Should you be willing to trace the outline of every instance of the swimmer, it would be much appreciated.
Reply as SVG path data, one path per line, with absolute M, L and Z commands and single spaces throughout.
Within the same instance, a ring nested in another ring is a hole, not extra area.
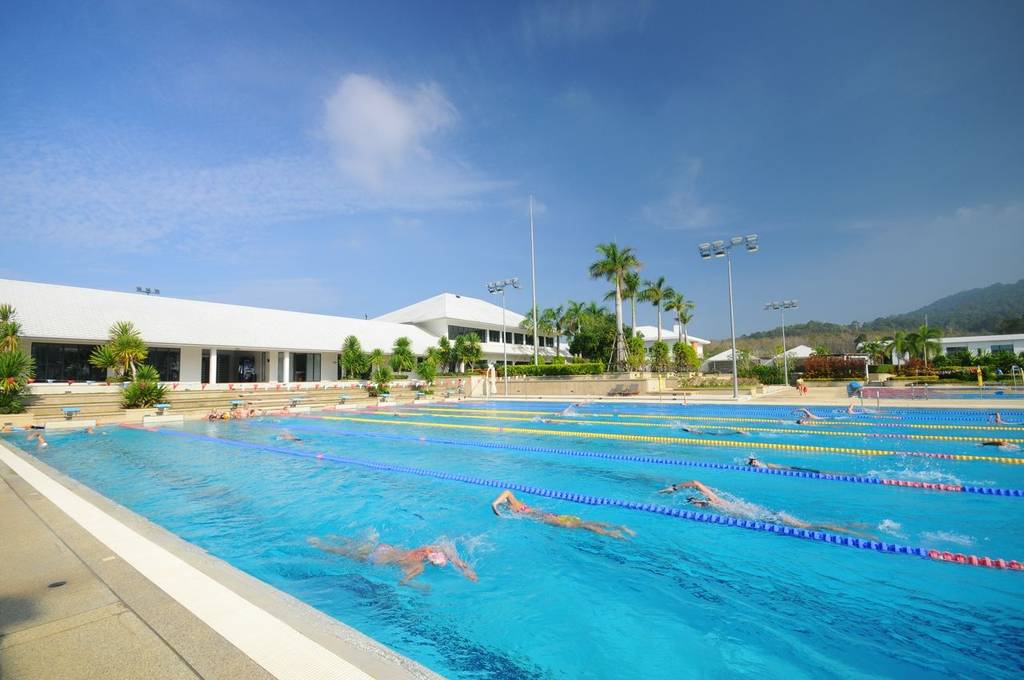
M 993 415 L 993 423 L 999 425 L 1019 425 L 1022 424 L 1018 421 L 1007 421 L 1003 419 L 1000 412 L 995 412 Z
M 222 419 L 223 414 L 217 409 L 213 408 L 206 418 L 210 421 L 218 420 Z
M 10 433 L 15 431 L 15 430 L 11 423 L 5 423 L 0 429 L 0 433 Z
M 427 545 L 412 549 L 397 547 L 371 540 L 357 542 L 346 538 L 340 545 L 328 545 L 313 536 L 307 539 L 309 544 L 322 550 L 344 556 L 357 561 L 370 563 L 379 566 L 396 565 L 403 571 L 402 585 L 409 585 L 412 580 L 423 573 L 427 563 L 439 568 L 450 564 L 460 571 L 464 577 L 474 582 L 478 580 L 477 573 L 458 554 L 454 546 L 449 544 Z
M 625 526 L 593 521 L 586 521 L 577 516 L 571 515 L 558 515 L 540 510 L 527 505 L 515 497 L 511 490 L 504 490 L 491 504 L 492 510 L 496 516 L 501 516 L 500 508 L 506 505 L 511 513 L 536 519 L 546 524 L 563 528 L 582 529 L 621 540 L 625 540 L 626 536 L 635 536 L 635 532 Z
M 768 512 L 766 516 L 753 513 L 744 503 L 726 500 L 718 496 L 713 490 L 697 480 L 693 480 L 674 484 L 658 492 L 669 494 L 681 489 L 689 488 L 695 490 L 699 495 L 688 496 L 687 502 L 696 507 L 703 508 L 711 507 L 733 516 L 764 521 L 791 526 L 797 528 L 819 530 L 843 533 L 870 539 L 875 537 L 855 531 L 846 526 L 826 524 L 814 524 L 803 521 L 784 512 Z
M 287 431 L 283 431 L 278 435 L 277 435 L 276 439 L 286 441 L 302 441 L 302 439 L 294 435 Z
M 800 420 L 819 420 L 824 419 L 820 416 L 818 416 L 811 412 L 806 408 L 802 408 L 797 412 L 803 414 Z
M 762 462 L 755 456 L 749 456 L 746 465 L 750 467 L 794 471 L 819 473 L 821 471 L 807 468 L 788 466 Z
M 95 433 L 95 429 L 93 426 L 89 426 L 85 428 L 85 433 L 89 435 L 91 435 Z
M 578 415 L 576 409 L 577 407 L 581 407 L 583 405 L 580 403 L 573 403 L 568 406 L 559 413 L 559 415 L 565 417 Z
M 27 440 L 29 441 L 36 440 L 36 448 L 44 448 L 48 446 L 48 444 L 42 431 L 37 429 L 33 429 L 27 436 Z
M 978 445 L 983 447 L 988 446 L 996 447 L 1004 451 L 1019 451 L 1020 447 L 1005 440 L 989 440 L 981 443 Z
M 749 436 L 750 432 L 745 430 L 729 428 L 727 429 L 704 429 L 696 428 L 684 423 L 673 424 L 673 429 L 679 429 L 690 434 L 703 435 L 714 435 L 718 436 L 731 435 L 738 435 Z

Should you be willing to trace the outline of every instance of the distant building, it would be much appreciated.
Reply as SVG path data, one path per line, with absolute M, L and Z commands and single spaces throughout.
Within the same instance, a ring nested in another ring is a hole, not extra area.
M 954 354 L 968 350 L 973 353 L 991 353 L 1003 351 L 1008 351 L 1017 354 L 1024 352 L 1024 334 L 1009 334 L 1005 335 L 988 335 L 947 337 L 940 340 L 943 353 L 948 355 Z
M 501 360 L 501 308 L 487 301 L 445 293 L 371 320 L 190 300 L 160 296 L 0 279 L 0 303 L 13 304 L 22 325 L 22 346 L 36 361 L 36 381 L 104 381 L 107 373 L 88 364 L 91 352 L 106 340 L 110 326 L 119 321 L 132 321 L 149 347 L 148 363 L 157 368 L 163 381 L 200 383 L 305 382 L 335 381 L 339 378 L 338 355 L 342 343 L 349 334 L 357 337 L 366 352 L 378 349 L 388 355 L 398 337 L 409 337 L 414 354 L 421 355 L 443 336 L 453 340 L 464 333 L 478 334 L 485 360 Z M 506 311 L 509 362 L 532 361 L 532 335 L 518 327 L 524 316 Z M 541 357 L 555 355 L 555 337 L 542 337 Z M 569 355 L 563 341 L 562 354 Z
M 662 329 L 662 341 L 669 345 L 670 350 L 674 344 L 680 341 L 688 340 L 690 345 L 696 351 L 698 358 L 702 358 L 704 354 L 704 346 L 710 344 L 709 340 L 703 339 L 688 333 L 684 335 L 677 323 L 672 330 Z M 643 336 L 645 346 L 648 350 L 658 340 L 658 330 L 657 326 L 637 326 L 634 332 Z

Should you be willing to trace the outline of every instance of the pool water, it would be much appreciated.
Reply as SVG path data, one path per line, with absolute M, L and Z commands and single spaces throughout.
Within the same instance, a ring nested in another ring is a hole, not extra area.
M 194 424 L 154 431 L 115 427 L 50 437 L 50 447 L 37 452 L 19 438 L 11 439 L 48 463 L 222 559 L 452 678 L 668 678 L 743 675 L 778 678 L 822 677 L 1005 676 L 1021 673 L 1024 633 L 1024 572 L 957 565 L 911 555 L 884 553 L 604 504 L 595 505 L 517 491 L 523 501 L 542 510 L 628 527 L 637 534 L 628 541 L 492 513 L 490 503 L 502 489 L 494 481 L 690 511 L 686 493 L 658 494 L 668 484 L 697 478 L 726 499 L 734 516 L 771 521 L 781 514 L 906 546 L 1017 560 L 1024 558 L 1024 496 L 950 492 L 747 472 L 741 466 L 751 453 L 770 463 L 843 474 L 1011 490 L 1024 489 L 1024 466 L 1012 440 L 1024 440 L 1024 412 L 1002 412 L 1011 425 L 996 426 L 977 410 L 885 409 L 885 418 L 846 415 L 839 409 L 813 409 L 822 419 L 801 428 L 790 407 L 587 405 L 558 416 L 565 403 L 478 403 Z M 329 545 L 376 541 L 405 548 L 450 543 L 479 575 L 475 583 L 453 569 L 429 567 L 409 585 L 400 585 L 401 571 L 320 550 L 309 539 Z M 982 446 L 983 440 L 1007 440 L 1009 447 Z M 665 461 L 714 464 L 708 467 L 672 465 Z M 906 453 L 972 456 L 965 460 Z M 280 439 L 284 431 L 302 440 Z

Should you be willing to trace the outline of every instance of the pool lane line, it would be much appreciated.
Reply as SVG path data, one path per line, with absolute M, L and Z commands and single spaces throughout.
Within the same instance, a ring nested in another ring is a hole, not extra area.
M 498 442 L 476 442 L 460 440 L 437 439 L 423 437 L 342 430 L 332 427 L 288 424 L 286 429 L 304 431 L 323 432 L 348 437 L 358 437 L 393 441 L 500 450 L 519 451 L 623 462 L 653 464 L 751 473 L 771 476 L 846 482 L 948 492 L 968 493 L 993 496 L 1024 497 L 1024 489 L 1019 489 L 936 483 L 858 475 L 765 468 L 708 461 L 694 461 L 653 456 L 640 456 L 521 445 Z M 277 425 L 262 423 L 256 426 L 271 428 Z
M 350 458 L 326 453 L 313 453 L 194 433 L 160 428 L 138 428 L 153 433 L 275 453 L 313 460 L 356 466 L 377 470 L 516 491 L 522 493 L 589 505 L 604 505 L 692 521 L 729 526 L 841 546 L 897 555 L 904 555 L 961 564 L 1019 571 L 1024 571 L 1024 563 L 1016 560 L 995 559 L 857 538 L 834 533 L 804 529 L 757 520 L 749 520 L 655 504 L 651 504 L 599 496 L 593 496 L 459 474 Z
M 767 433 L 800 435 L 807 434 L 830 436 L 869 437 L 895 439 L 977 442 L 993 441 L 993 437 L 948 436 L 923 434 L 854 432 L 831 430 L 769 428 L 760 426 L 743 426 L 744 430 Z M 647 422 L 636 422 L 623 419 L 614 421 L 553 415 L 546 418 L 547 422 L 561 423 L 568 425 L 584 425 L 646 427 L 681 429 L 675 423 Z M 404 417 L 428 417 L 462 419 L 491 420 L 509 422 L 537 422 L 536 417 L 530 418 L 522 416 L 500 415 L 483 415 L 429 412 L 420 414 L 419 409 L 401 411 Z M 1024 438 L 998 438 L 1008 443 L 1024 443 Z M 701 419 L 683 417 L 675 420 L 697 421 Z
M 1006 464 L 1024 464 L 1024 458 L 988 456 L 926 452 L 911 452 L 870 449 L 762 442 L 684 437 L 674 437 L 596 432 L 553 430 L 534 428 L 510 427 L 400 420 L 394 417 L 381 418 L 334 416 L 305 416 L 319 419 L 378 424 L 387 423 L 402 425 L 452 429 L 463 429 L 492 432 L 501 432 L 590 439 L 605 439 L 621 441 L 634 441 L 652 443 L 689 444 L 697 446 L 751 448 L 777 450 L 793 450 L 813 452 L 871 456 L 909 456 L 961 461 L 992 462 Z
M 829 425 L 853 427 L 901 427 L 911 429 L 939 429 L 976 430 L 996 432 L 1024 432 L 1024 427 L 1001 425 L 984 426 L 980 425 L 933 424 L 919 423 L 885 423 L 820 417 L 812 423 L 819 425 Z M 682 413 L 677 415 L 657 414 L 636 414 L 616 412 L 607 414 L 597 413 L 578 415 L 583 418 L 596 418 L 607 417 L 627 419 L 684 420 L 722 422 L 735 422 L 781 424 L 794 424 L 793 419 L 779 418 L 757 418 L 738 416 L 716 416 Z M 561 411 L 516 410 L 512 409 L 474 409 L 458 407 L 432 407 L 414 406 L 413 410 L 431 413 L 445 413 L 460 412 L 490 414 L 508 413 L 518 415 L 524 415 L 558 417 Z

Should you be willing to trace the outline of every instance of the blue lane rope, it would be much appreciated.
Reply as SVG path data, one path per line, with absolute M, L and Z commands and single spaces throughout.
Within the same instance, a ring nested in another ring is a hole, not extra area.
M 370 469 L 464 483 L 473 485 L 512 490 L 527 494 L 588 505 L 603 505 L 699 522 L 729 526 L 847 547 L 886 553 L 933 559 L 927 549 L 885 542 L 856 538 L 833 533 L 804 529 L 757 520 L 751 520 L 660 505 L 560 491 L 511 482 L 476 477 L 427 469 L 381 463 L 326 454 L 307 453 L 253 443 L 179 431 L 151 428 L 146 431 L 172 436 L 282 454 L 296 457 L 364 467 Z
M 872 476 L 835 474 L 794 470 L 786 470 L 702 461 L 689 461 L 680 459 L 629 455 L 521 445 L 496 442 L 477 442 L 342 430 L 326 426 L 300 425 L 287 424 L 290 429 L 327 432 L 341 436 L 352 436 L 405 442 L 422 443 L 489 449 L 519 451 L 626 462 L 655 464 L 751 473 L 784 477 L 894 486 L 896 488 L 929 488 L 916 486 L 902 487 L 885 482 L 902 480 L 886 480 Z M 1024 489 L 1018 489 L 959 485 L 944 485 L 959 487 L 959 492 L 986 495 L 1014 497 L 1024 497 Z

